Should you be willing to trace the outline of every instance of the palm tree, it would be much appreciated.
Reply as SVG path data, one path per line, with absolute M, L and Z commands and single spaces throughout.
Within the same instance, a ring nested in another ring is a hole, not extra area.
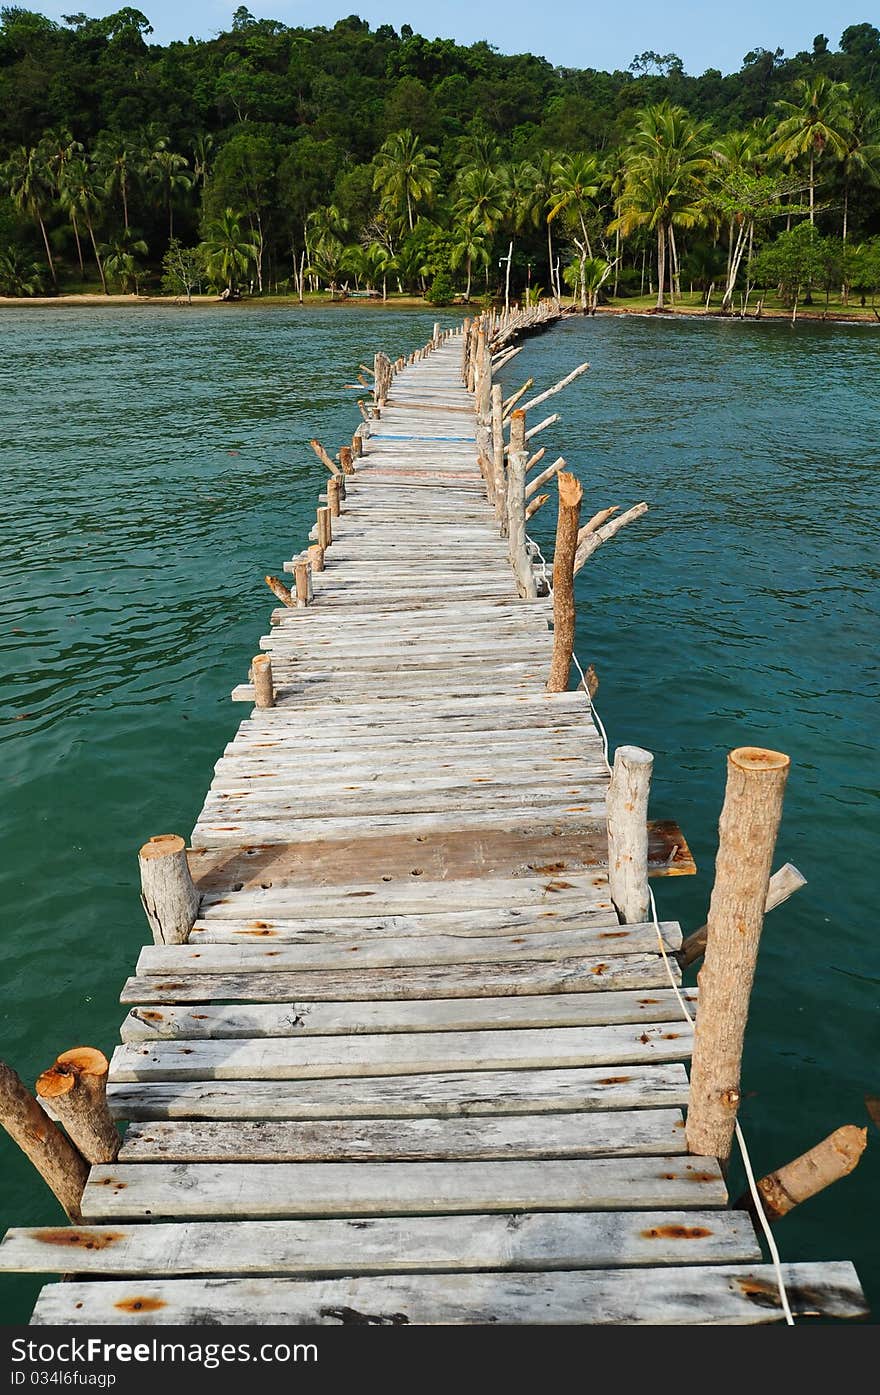
M 453 214 L 460 224 L 469 224 L 473 230 L 490 235 L 498 228 L 505 216 L 505 188 L 503 178 L 495 171 L 485 166 L 471 165 L 461 169 L 453 188 Z
M 258 252 L 257 244 L 249 233 L 243 230 L 240 218 L 231 208 L 227 208 L 221 216 L 206 227 L 206 235 L 200 246 L 204 253 L 206 268 L 210 277 L 217 283 L 222 283 L 230 294 L 234 293 L 239 277 L 246 274 L 250 266 L 256 263 Z
M 391 135 L 387 138 L 376 155 L 373 188 L 382 191 L 382 204 L 396 213 L 405 209 L 410 232 L 414 227 L 414 212 L 420 206 L 430 206 L 440 175 L 439 165 L 434 157 L 436 153 L 433 147 L 423 147 L 418 136 L 407 129 Z
M 44 215 L 51 205 L 53 178 L 46 150 L 40 146 L 30 147 L 20 146 L 13 150 L 2 168 L 2 181 L 15 207 L 33 219 L 40 228 L 50 273 L 54 288 L 58 288 L 57 275 L 46 229 Z
M 548 223 L 563 214 L 569 222 L 578 226 L 586 256 L 593 257 L 586 220 L 594 208 L 594 201 L 601 189 L 602 177 L 598 159 L 594 156 L 576 154 L 561 156 L 556 162 L 551 196 L 552 202 L 548 216 Z
M 841 134 L 846 146 L 840 162 L 844 188 L 842 226 L 842 241 L 846 245 L 848 234 L 848 218 L 850 195 L 853 182 L 869 185 L 876 185 L 880 176 L 880 122 L 877 108 L 869 106 L 861 95 L 855 95 L 845 108 Z
M 114 242 L 102 246 L 101 250 L 105 271 L 120 282 L 123 292 L 128 293 L 129 285 L 132 281 L 137 295 L 139 277 L 144 269 L 138 265 L 137 258 L 148 255 L 148 247 L 145 241 L 137 237 L 128 230 L 124 229 Z
M 38 295 L 43 291 L 42 274 L 39 264 L 31 259 L 20 247 L 13 245 L 0 251 L 0 293 L 12 297 L 28 297 Z
M 457 225 L 454 230 L 454 241 L 450 251 L 450 265 L 453 270 L 457 270 L 465 263 L 467 273 L 466 302 L 470 301 L 472 281 L 472 273 L 474 266 L 489 266 L 489 250 L 485 231 L 472 221 L 466 221 Z
M 69 162 L 66 168 L 63 198 L 64 206 L 81 214 L 88 230 L 104 294 L 109 294 L 106 279 L 95 236 L 93 217 L 101 208 L 101 199 L 99 187 L 89 167 L 84 159 L 76 159 Z
M 815 161 L 828 149 L 841 160 L 846 156 L 846 143 L 842 130 L 842 104 L 847 91 L 846 84 L 835 83 L 822 74 L 812 78 L 798 78 L 794 84 L 795 101 L 776 101 L 781 118 L 776 128 L 774 150 L 789 164 L 804 156 L 809 156 L 809 193 L 810 223 L 814 224 Z
M 556 157 L 550 149 L 544 149 L 538 161 L 523 165 L 522 170 L 523 176 L 533 192 L 535 207 L 535 220 L 537 224 L 543 220 L 546 226 L 549 286 L 558 296 L 560 292 L 558 277 L 555 273 L 552 228 L 552 220 L 549 213 L 555 201 L 556 189 Z
M 192 153 L 193 187 L 197 188 L 200 184 L 205 187 L 209 175 L 213 153 L 214 139 L 211 134 L 200 133 L 193 142 Z
M 390 248 L 382 241 L 376 239 L 369 241 L 364 250 L 365 254 L 365 267 L 369 285 L 374 286 L 376 281 L 381 279 L 381 286 L 383 303 L 387 301 L 387 277 L 396 270 L 396 260 Z
M 84 148 L 81 142 L 74 140 L 69 130 L 57 129 L 46 132 L 41 144 L 45 149 L 47 156 L 47 162 L 51 170 L 59 203 L 68 211 L 74 235 L 80 274 L 84 277 L 84 263 L 75 204 L 71 204 L 66 201 L 66 171 L 70 162 L 83 155 Z
M 170 143 L 167 136 L 150 133 L 149 144 L 142 157 L 142 172 L 148 184 L 152 185 L 160 201 L 167 211 L 169 227 L 169 242 L 173 236 L 173 206 L 175 193 L 192 188 L 192 179 L 186 172 L 190 164 L 183 155 L 170 149 Z
M 136 158 L 128 140 L 105 130 L 99 134 L 94 148 L 93 161 L 97 175 L 102 182 L 104 193 L 111 198 L 118 194 L 122 204 L 124 230 L 128 234 L 130 227 L 128 196 L 131 179 Z

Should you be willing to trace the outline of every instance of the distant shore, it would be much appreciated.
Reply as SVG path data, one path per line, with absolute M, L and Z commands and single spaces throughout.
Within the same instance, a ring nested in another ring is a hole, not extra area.
M 232 302 L 222 301 L 215 295 L 193 295 L 190 302 L 183 297 L 88 292 L 35 297 L 0 297 L 0 308 L 33 309 L 51 307 L 69 308 L 92 307 L 110 308 L 163 306 L 178 309 L 218 309 L 266 307 L 382 309 L 417 309 L 437 312 L 455 310 L 463 315 L 477 313 L 481 307 L 476 303 L 436 307 L 418 296 L 395 296 L 387 300 L 351 298 L 335 299 L 326 296 L 310 295 L 301 303 L 296 295 L 287 295 L 247 298 Z M 639 301 L 600 305 L 595 312 L 597 316 L 718 319 L 728 321 L 791 320 L 791 311 L 783 307 L 763 307 L 759 317 L 752 308 L 742 315 L 736 310 L 723 314 L 717 306 L 678 303 L 660 310 L 644 299 Z M 826 312 L 814 305 L 798 309 L 798 321 L 853 324 L 880 326 L 880 319 L 871 307 L 836 308 Z M 581 313 L 578 306 L 570 306 L 569 312 L 573 317 Z

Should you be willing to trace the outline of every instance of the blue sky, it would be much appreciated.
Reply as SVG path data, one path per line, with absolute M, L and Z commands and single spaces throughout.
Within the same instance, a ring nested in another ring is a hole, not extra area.
M 354 12 L 374 26 L 390 22 L 398 31 L 403 22 L 429 37 L 451 37 L 463 43 L 485 39 L 504 52 L 533 51 L 555 63 L 576 67 L 626 68 L 637 51 L 675 52 L 683 59 L 686 70 L 697 74 L 712 66 L 726 72 L 738 69 L 745 53 L 754 47 L 783 48 L 788 55 L 811 47 L 813 35 L 824 31 L 836 48 L 843 28 L 871 18 L 864 0 L 856 12 L 837 12 L 823 0 L 740 0 L 731 6 L 697 0 L 633 0 L 616 6 L 589 0 L 545 0 L 539 4 L 518 0 L 369 0 L 311 0 L 275 0 L 265 4 L 255 0 L 247 6 L 257 18 L 274 18 L 291 25 L 332 25 L 338 18 Z M 184 6 L 173 0 L 125 0 L 107 4 L 76 0 L 53 4 L 28 4 L 27 0 L 15 0 L 24 7 L 36 9 L 56 19 L 81 7 L 88 15 L 108 15 L 129 2 L 145 12 L 153 25 L 155 42 L 210 36 L 228 27 L 237 4 L 219 0 L 189 0 Z

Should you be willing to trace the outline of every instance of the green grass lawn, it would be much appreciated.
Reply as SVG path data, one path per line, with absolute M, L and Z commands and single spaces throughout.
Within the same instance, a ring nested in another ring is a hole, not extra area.
M 859 295 L 851 295 L 849 305 L 844 305 L 839 295 L 831 297 L 826 305 L 824 293 L 814 293 L 812 305 L 800 300 L 798 307 L 798 317 L 820 317 L 824 314 L 866 319 L 876 322 L 877 316 L 869 303 L 862 308 Z M 745 314 L 750 317 L 754 315 L 759 300 L 763 300 L 762 313 L 776 315 L 791 315 L 791 307 L 784 304 L 775 292 L 752 291 Z M 643 296 L 610 298 L 606 303 L 609 308 L 634 311 L 643 311 L 655 308 L 656 294 Z M 706 306 L 706 292 L 689 291 L 675 297 L 675 305 L 669 305 L 667 296 L 666 309 L 704 310 Z M 708 308 L 710 312 L 720 310 L 722 293 L 717 289 L 711 297 Z M 734 300 L 733 313 L 738 314 L 740 310 L 740 298 L 738 294 Z

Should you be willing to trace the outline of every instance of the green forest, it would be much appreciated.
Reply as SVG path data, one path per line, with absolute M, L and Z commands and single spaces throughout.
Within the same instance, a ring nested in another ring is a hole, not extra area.
M 254 17 L 241 6 L 228 31 L 212 39 L 153 44 L 148 17 L 129 7 L 100 20 L 75 13 L 59 23 L 22 8 L 0 9 L 0 295 L 23 296 L 89 291 L 219 295 L 424 295 L 435 305 L 487 297 L 568 296 L 588 312 L 603 298 L 645 298 L 660 309 L 696 297 L 730 312 L 771 292 L 796 313 L 799 302 L 872 306 L 880 286 L 880 30 L 865 22 L 846 27 L 835 48 L 824 34 L 795 56 L 759 48 L 746 54 L 737 73 L 688 75 L 676 54 L 641 53 L 625 71 L 563 68 L 531 54 L 505 55 L 487 43 L 465 46 L 347 17 L 330 28 L 296 28 Z

